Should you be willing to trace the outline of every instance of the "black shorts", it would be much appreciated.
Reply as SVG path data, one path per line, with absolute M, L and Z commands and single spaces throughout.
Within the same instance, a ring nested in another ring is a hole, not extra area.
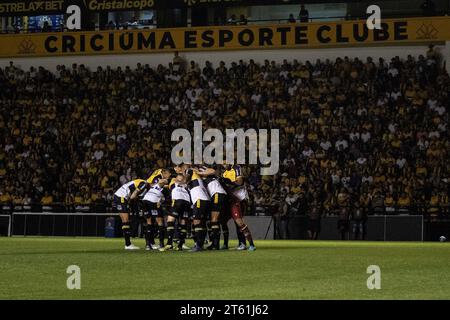
M 114 195 L 112 209 L 113 207 L 113 212 L 118 213 L 129 213 L 129 209 L 128 200 L 122 197 L 117 197 L 119 196 Z
M 144 216 L 147 218 L 156 217 L 164 217 L 163 211 L 159 204 L 144 200 L 143 203 Z
M 193 204 L 192 215 L 193 219 L 199 220 L 206 219 L 209 217 L 210 209 L 210 201 L 206 200 L 198 200 Z
M 232 220 L 231 207 L 231 200 L 229 196 L 226 196 L 226 200 L 222 209 L 219 216 L 219 223 L 222 224 L 227 224 L 227 223 L 231 218 Z
M 226 211 L 225 210 L 227 205 L 227 195 L 222 193 L 216 193 L 211 197 L 210 204 L 210 208 L 211 212 L 218 212 L 221 214 Z
M 189 218 L 190 216 L 191 210 L 191 206 L 189 201 L 178 199 L 174 200 L 172 200 L 172 207 L 169 214 L 170 215 L 176 218 L 185 219 Z

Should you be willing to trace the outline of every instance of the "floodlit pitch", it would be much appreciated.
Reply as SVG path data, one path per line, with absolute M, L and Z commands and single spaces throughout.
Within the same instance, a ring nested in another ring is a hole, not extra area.
M 258 248 L 257 252 L 239 252 L 234 250 L 196 253 L 184 252 L 150 252 L 142 250 L 125 253 L 120 246 L 122 239 L 13 237 L 0 239 L 0 299 L 312 299 L 447 299 L 450 295 L 450 259 L 450 243 L 386 242 L 286 241 L 257 241 Z M 80 289 L 68 287 L 68 280 L 74 274 L 66 272 L 70 266 L 72 271 L 79 267 Z M 369 266 L 379 266 L 379 289 L 371 284 L 375 269 Z M 143 247 L 144 240 L 138 239 L 134 242 Z M 241 285 L 245 277 L 246 285 Z

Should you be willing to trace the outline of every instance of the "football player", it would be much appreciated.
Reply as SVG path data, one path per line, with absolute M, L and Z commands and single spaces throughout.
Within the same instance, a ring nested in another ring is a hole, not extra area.
M 164 200 L 164 188 L 167 184 L 171 174 L 169 170 L 165 169 L 158 169 L 153 172 L 151 176 L 147 180 L 147 182 L 150 186 L 149 190 L 143 195 L 142 201 L 147 224 L 145 235 L 146 243 L 146 250 L 155 250 L 164 248 L 164 239 L 165 235 L 164 216 L 161 205 Z M 154 237 L 158 231 L 159 242 L 159 246 L 155 245 Z
M 183 164 L 175 167 L 175 171 L 179 174 L 182 174 L 186 179 L 187 184 L 192 204 L 192 212 L 193 222 L 195 247 L 190 251 L 195 252 L 203 250 L 203 247 L 206 236 L 206 218 L 208 217 L 210 206 L 210 198 L 208 192 L 203 183 L 202 177 L 189 165 Z
M 252 251 L 256 250 L 249 227 L 248 226 L 243 219 L 246 202 L 248 199 L 248 195 L 243 174 L 242 169 L 239 165 L 235 165 L 225 164 L 224 166 L 225 170 L 222 176 L 222 181 L 230 196 L 230 210 L 231 216 L 248 242 L 249 242 L 249 246 L 248 250 Z M 241 243 L 237 250 L 246 250 L 245 244 Z
M 113 207 L 114 211 L 118 212 L 122 222 L 122 230 L 125 241 L 125 250 L 136 250 L 140 248 L 131 243 L 130 217 L 129 210 L 129 202 L 134 200 L 138 198 L 138 196 L 142 194 L 148 190 L 151 186 L 144 180 L 140 179 L 136 179 L 129 182 L 123 185 L 115 192 L 113 200 Z
M 187 234 L 187 225 L 189 221 L 191 206 L 190 195 L 188 190 L 185 175 L 179 174 L 174 178 L 173 177 L 168 187 L 171 191 L 171 209 L 167 218 L 167 233 L 168 239 L 164 250 L 169 250 L 173 249 L 173 240 L 175 232 L 175 222 L 178 222 L 178 228 L 179 240 L 178 245 L 175 249 L 179 250 L 190 249 L 185 245 L 185 241 Z
M 220 244 L 220 230 L 219 219 L 226 211 L 228 199 L 227 193 L 219 181 L 217 174 L 217 169 L 212 167 L 201 166 L 197 169 L 194 169 L 203 179 L 205 185 L 211 198 L 210 204 L 211 208 L 210 219 L 210 228 L 211 230 L 210 239 L 212 243 L 207 249 L 212 250 L 219 250 Z

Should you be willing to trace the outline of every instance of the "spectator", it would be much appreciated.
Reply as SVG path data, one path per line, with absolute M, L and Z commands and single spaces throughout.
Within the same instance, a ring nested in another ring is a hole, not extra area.
M 425 0 L 420 7 L 422 11 L 422 15 L 425 17 L 429 17 L 434 16 L 436 15 L 436 11 L 434 2 L 431 0 Z
M 239 22 L 238 21 L 235 14 L 232 14 L 228 20 L 227 19 L 227 24 L 230 25 L 235 25 Z
M 354 206 L 351 216 L 352 229 L 353 237 L 354 240 L 365 240 L 366 232 L 367 213 L 366 209 L 362 206 L 361 206 L 359 201 L 357 201 Z
M 53 196 L 49 194 L 50 193 L 46 191 L 44 195 L 41 200 L 41 204 L 44 206 L 47 206 L 53 204 Z
M 190 128 L 195 119 L 201 119 L 211 127 L 220 129 L 234 127 L 280 129 L 280 172 L 274 176 L 260 176 L 257 166 L 249 166 L 248 182 L 261 207 L 277 211 L 276 192 L 286 192 L 290 195 L 282 199 L 299 196 L 297 207 L 302 215 L 312 211 L 311 198 L 323 205 L 323 213 L 329 215 L 352 214 L 354 200 L 359 199 L 363 208 L 371 208 L 371 213 L 384 214 L 385 198 L 387 207 L 399 208 L 403 197 L 411 200 L 405 206 L 426 213 L 432 199 L 439 206 L 448 206 L 449 143 L 448 128 L 450 78 L 443 67 L 431 67 L 434 54 L 430 52 L 422 56 L 390 60 L 368 58 L 364 61 L 342 57 L 334 60 L 266 62 L 238 61 L 231 64 L 208 62 L 201 66 L 195 61 L 185 69 L 183 60 L 177 53 L 169 66 L 101 67 L 91 70 L 83 65 L 58 66 L 54 73 L 41 67 L 25 70 L 11 63 L 0 70 L 0 201 L 15 201 L 27 194 L 33 203 L 39 203 L 46 193 L 53 196 L 53 202 L 66 202 L 70 209 L 87 203 L 96 204 L 100 196 L 107 204 L 110 192 L 135 176 L 146 176 L 153 168 L 171 165 L 171 132 L 176 128 Z
M 114 30 L 116 29 L 116 25 L 115 24 L 111 19 L 106 26 L 106 30 Z
M 286 190 L 287 194 L 285 198 L 285 201 L 284 212 L 285 210 L 288 216 L 296 215 L 298 212 L 298 205 L 299 195 L 294 193 L 292 190 Z
M 307 229 L 308 237 L 311 240 L 317 240 L 319 236 L 321 228 L 321 223 L 322 207 L 319 202 L 315 199 L 311 204 L 311 208 L 308 211 L 307 220 L 308 218 L 308 225 Z
M 338 220 L 338 227 L 339 235 L 341 240 L 349 240 L 349 212 L 348 207 L 340 207 L 339 211 Z
M 385 213 L 384 206 L 384 198 L 379 190 L 377 190 L 374 195 L 371 201 L 371 207 L 375 215 L 381 215 Z
M 299 20 L 301 23 L 305 23 L 309 22 L 309 13 L 308 11 L 302 3 L 301 8 L 299 14 Z
M 289 23 L 296 23 L 296 20 L 293 14 L 290 14 L 288 20 Z
M 173 72 L 180 73 L 184 72 L 185 68 L 186 61 L 180 56 L 178 51 L 177 50 L 174 54 L 173 63 Z
M 438 215 L 440 210 L 439 205 L 439 197 L 437 193 L 436 192 L 432 192 L 428 205 L 428 214 L 433 217 L 439 216 Z
M 254 198 L 255 214 L 257 215 L 261 215 L 265 214 L 266 210 L 265 205 L 265 199 L 262 194 L 261 192 L 256 192 Z
M 278 193 L 274 193 L 271 198 L 270 202 L 271 206 L 273 206 L 276 213 L 274 216 L 275 222 L 276 231 L 274 232 L 279 236 L 275 238 L 282 239 L 289 239 L 289 218 L 288 206 L 285 201 L 286 197 L 286 192 L 282 191 L 284 192 Z
M 240 18 L 237 24 L 240 25 L 247 25 L 248 23 L 248 21 L 246 17 L 244 17 L 246 16 L 242 14 L 241 13 Z
M 48 21 L 44 21 L 42 29 L 42 32 L 51 32 L 51 28 Z
M 6 192 L 5 193 L 1 191 L 0 192 L 0 204 L 5 205 L 10 204 L 12 200 L 12 198 L 10 194 Z
M 384 206 L 386 214 L 391 214 L 395 212 L 395 201 L 393 195 L 389 192 L 388 192 L 385 197 L 384 200 Z
M 397 209 L 400 214 L 405 213 L 410 213 L 411 207 L 411 200 L 407 193 L 406 192 L 402 192 L 397 202 Z

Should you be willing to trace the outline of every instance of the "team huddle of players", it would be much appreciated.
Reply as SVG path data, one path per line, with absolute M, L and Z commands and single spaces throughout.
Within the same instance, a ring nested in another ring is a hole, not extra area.
M 228 248 L 228 231 L 227 222 L 232 218 L 238 228 L 239 250 L 246 249 L 246 240 L 249 244 L 248 250 L 252 251 L 256 249 L 249 228 L 243 220 L 243 212 L 248 195 L 241 169 L 238 165 L 228 165 L 211 167 L 182 164 L 174 167 L 173 173 L 170 169 L 156 169 L 147 180 L 137 179 L 124 184 L 115 192 L 113 206 L 119 214 L 122 221 L 122 228 L 126 250 L 135 250 L 139 248 L 131 243 L 131 235 L 129 215 L 129 204 L 133 201 L 140 201 L 145 215 L 146 221 L 145 237 L 146 241 L 146 250 L 157 250 L 161 251 L 186 249 L 185 243 L 188 227 L 190 225 L 195 244 L 191 251 L 202 251 L 208 233 L 207 222 L 209 227 L 209 239 L 211 243 L 207 249 L 219 251 L 221 230 L 224 238 L 223 250 Z M 169 213 L 166 220 L 161 205 L 169 197 L 171 202 Z M 174 245 L 175 226 L 178 228 L 178 243 Z M 157 233 L 159 238 L 159 245 L 154 244 Z

